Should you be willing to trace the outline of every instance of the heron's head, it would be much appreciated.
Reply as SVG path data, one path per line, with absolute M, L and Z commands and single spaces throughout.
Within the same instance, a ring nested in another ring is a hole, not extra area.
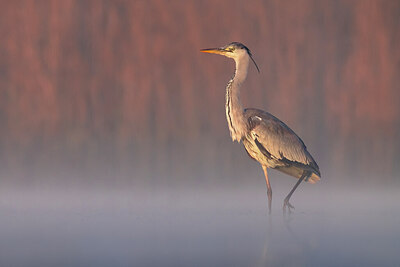
M 244 57 L 248 57 L 252 60 L 256 67 L 259 73 L 259 68 L 254 60 L 250 51 L 246 46 L 241 43 L 237 42 L 233 42 L 225 46 L 217 48 L 213 48 L 200 50 L 201 52 L 218 54 L 221 55 L 231 58 L 237 61 Z

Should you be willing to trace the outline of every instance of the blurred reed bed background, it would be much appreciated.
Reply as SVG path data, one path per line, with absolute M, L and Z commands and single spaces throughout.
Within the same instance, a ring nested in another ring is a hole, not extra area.
M 400 138 L 400 1 L 394 1 L 238 1 L 87 1 L 69 0 L 65 1 L 0 1 L 0 10 L 0 148 L 1 183 L 15 183 L 32 186 L 45 179 L 93 184 L 105 183 L 119 185 L 134 183 L 156 186 L 179 182 L 210 183 L 215 180 L 245 182 L 250 170 L 261 175 L 261 171 L 249 163 L 243 149 L 231 142 L 225 119 L 224 104 L 224 89 L 235 65 L 229 60 L 198 53 L 201 48 L 220 46 L 232 41 L 244 42 L 251 50 L 261 70 L 259 75 L 252 66 L 242 93 L 244 105 L 264 109 L 282 119 L 300 135 L 319 164 L 325 181 L 376 183 L 391 184 L 399 180 Z

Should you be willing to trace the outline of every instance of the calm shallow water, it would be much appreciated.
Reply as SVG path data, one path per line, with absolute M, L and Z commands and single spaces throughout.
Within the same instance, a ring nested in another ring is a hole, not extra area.
M 271 215 L 267 215 L 265 188 L 243 188 L 224 190 L 220 188 L 204 189 L 156 190 L 150 191 L 128 188 L 117 190 L 74 190 L 70 188 L 37 190 L 2 189 L 0 199 L 0 266 L 294 266 L 395 266 L 400 264 L 400 190 L 392 188 L 369 190 L 332 189 L 328 190 L 320 186 L 305 186 L 294 195 L 292 202 L 297 209 L 289 216 L 283 216 L 281 208 L 284 193 L 278 185 L 274 193 L 273 211 Z

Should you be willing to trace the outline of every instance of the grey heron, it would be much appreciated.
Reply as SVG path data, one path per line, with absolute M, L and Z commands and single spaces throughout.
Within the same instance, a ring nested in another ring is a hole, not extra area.
M 295 190 L 303 180 L 314 183 L 320 180 L 320 171 L 318 166 L 301 139 L 287 125 L 277 118 L 269 113 L 262 110 L 251 108 L 243 109 L 239 97 L 241 85 L 245 81 L 250 60 L 254 63 L 258 71 L 258 67 L 252 56 L 250 50 L 243 44 L 237 42 L 233 42 L 225 46 L 217 48 L 204 49 L 200 52 L 217 54 L 225 56 L 234 60 L 236 65 L 234 76 L 228 83 L 226 89 L 226 116 L 231 137 L 233 141 L 242 142 L 249 156 L 261 164 L 266 179 L 269 213 L 271 213 L 272 191 L 267 172 L 267 168 L 275 169 L 298 179 L 296 183 L 284 200 L 283 211 L 294 209 L 294 206 L 288 201 Z

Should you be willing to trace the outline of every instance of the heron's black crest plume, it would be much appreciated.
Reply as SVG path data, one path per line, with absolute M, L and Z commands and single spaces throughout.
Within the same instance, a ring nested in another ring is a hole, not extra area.
M 258 66 L 255 61 L 251 52 L 250 49 L 243 44 L 239 42 L 233 42 L 228 45 L 229 46 L 234 46 L 240 49 L 245 49 L 253 62 L 256 67 L 258 72 L 260 73 L 259 67 Z

